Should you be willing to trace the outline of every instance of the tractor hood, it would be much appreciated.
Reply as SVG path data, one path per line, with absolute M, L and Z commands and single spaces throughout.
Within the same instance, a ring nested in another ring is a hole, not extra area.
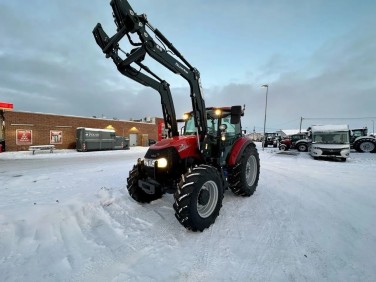
M 200 156 L 198 148 L 197 137 L 194 135 L 191 135 L 187 136 L 178 136 L 170 138 L 164 139 L 163 139 L 155 144 L 152 145 L 148 148 L 151 150 L 163 150 L 170 147 L 175 147 L 178 153 L 182 159 L 186 158 L 187 157 L 191 157 L 200 158 Z

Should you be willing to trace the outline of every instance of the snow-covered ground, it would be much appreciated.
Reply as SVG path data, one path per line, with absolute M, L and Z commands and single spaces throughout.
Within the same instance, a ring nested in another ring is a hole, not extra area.
M 144 155 L 146 148 L 136 147 L 128 151 L 115 151 L 80 153 L 68 150 L 58 150 L 51 154 L 47 152 L 6 152 L 0 154 L 0 281 L 376 281 L 376 154 L 352 153 L 346 163 L 314 160 L 306 153 L 292 154 L 280 154 L 276 149 L 268 148 L 263 151 L 258 143 L 261 162 L 260 181 L 256 192 L 251 198 L 240 198 L 226 191 L 222 209 L 214 225 L 201 233 L 190 232 L 183 228 L 175 218 L 173 208 L 173 196 L 168 194 L 153 203 L 141 205 L 131 199 L 126 190 L 126 177 L 136 159 Z

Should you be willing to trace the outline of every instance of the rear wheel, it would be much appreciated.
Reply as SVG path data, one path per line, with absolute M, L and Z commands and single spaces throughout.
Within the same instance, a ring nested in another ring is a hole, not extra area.
M 359 152 L 368 152 L 375 153 L 376 151 L 376 139 L 370 138 L 363 138 L 361 139 L 356 141 L 353 146 L 354 149 Z
M 140 174 L 137 166 L 135 164 L 133 168 L 129 173 L 129 177 L 127 179 L 127 188 L 129 193 L 132 198 L 138 202 L 143 203 L 149 203 L 153 201 L 162 197 L 162 193 L 160 188 L 157 187 L 155 190 L 155 193 L 151 194 L 146 193 L 145 191 L 140 188 L 137 181 L 143 178 Z
M 236 165 L 232 168 L 231 173 L 229 177 L 230 188 L 234 194 L 248 197 L 252 195 L 255 191 L 258 184 L 260 169 L 260 164 L 259 155 L 256 148 L 253 146 L 249 146 L 245 148 L 245 149 L 240 159 Z
M 179 222 L 186 228 L 193 231 L 202 231 L 214 223 L 219 213 L 222 203 L 224 192 L 222 182 L 219 174 L 216 168 L 206 165 L 199 165 L 183 176 L 174 195 L 175 201 L 174 205 L 175 215 Z

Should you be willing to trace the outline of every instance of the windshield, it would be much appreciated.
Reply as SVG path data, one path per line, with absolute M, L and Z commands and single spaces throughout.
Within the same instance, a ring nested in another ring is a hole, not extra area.
M 226 133 L 227 136 L 234 136 L 240 133 L 240 127 L 241 129 L 240 123 L 238 124 L 231 124 L 231 119 L 229 115 L 226 116 L 221 118 L 221 124 L 225 124 L 227 126 Z M 208 134 L 213 136 L 217 136 L 218 124 L 218 118 L 214 117 L 210 115 L 210 112 L 208 112 L 207 121 L 207 128 Z M 194 121 L 193 116 L 191 115 L 188 120 L 186 120 L 184 132 L 184 135 L 192 135 L 196 134 L 196 129 Z
M 354 137 L 359 137 L 368 135 L 367 134 L 367 130 L 361 129 L 357 130 L 352 130 L 352 133 Z
M 292 135 L 291 138 L 292 141 L 297 141 L 303 139 L 307 138 L 306 137 L 305 135 Z
M 193 116 L 189 116 L 191 117 L 187 120 L 186 120 L 184 132 L 184 135 L 192 135 L 196 134 L 196 129 L 194 121 Z
M 313 142 L 319 143 L 332 144 L 344 144 L 349 143 L 349 136 L 348 132 L 327 132 L 323 133 L 314 133 L 313 136 Z

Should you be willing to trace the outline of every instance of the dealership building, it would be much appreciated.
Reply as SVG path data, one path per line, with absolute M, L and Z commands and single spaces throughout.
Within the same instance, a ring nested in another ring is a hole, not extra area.
M 4 103 L 0 102 L 0 123 L 1 127 L 0 134 L 0 151 L 21 151 L 28 150 L 29 146 L 38 145 L 54 145 L 56 149 L 76 149 L 76 134 L 77 128 L 82 127 L 104 129 L 114 129 L 117 136 L 123 136 L 129 138 L 130 146 L 149 146 L 149 139 L 160 140 L 162 137 L 164 123 L 162 118 L 145 118 L 141 120 L 131 121 L 91 117 L 67 116 L 43 113 L 37 113 L 18 111 L 13 111 L 13 105 L 9 103 Z

